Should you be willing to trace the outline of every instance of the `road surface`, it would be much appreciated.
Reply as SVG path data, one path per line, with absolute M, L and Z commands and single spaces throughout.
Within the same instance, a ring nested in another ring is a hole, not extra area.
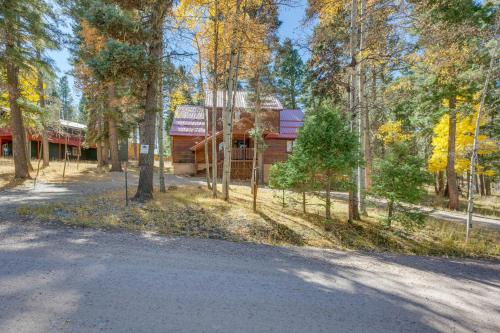
M 210 240 L 159 237 L 154 235 L 92 230 L 26 221 L 11 222 L 4 219 L 0 223 L 0 333 L 39 332 L 399 332 L 500 332 L 500 262 L 493 262 L 335 251 L 307 248 L 285 248 Z

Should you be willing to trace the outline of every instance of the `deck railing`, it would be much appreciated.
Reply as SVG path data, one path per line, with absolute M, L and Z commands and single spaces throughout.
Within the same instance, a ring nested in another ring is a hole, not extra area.
M 231 151 L 231 156 L 233 161 L 240 160 L 253 160 L 254 148 L 232 148 Z M 219 161 L 223 160 L 224 156 L 224 152 L 220 151 L 218 155 L 218 159 Z

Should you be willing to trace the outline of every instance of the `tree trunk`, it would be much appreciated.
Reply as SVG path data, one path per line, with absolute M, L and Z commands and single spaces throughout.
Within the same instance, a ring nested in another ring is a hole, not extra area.
M 485 176 L 484 178 L 485 184 L 485 195 L 487 196 L 491 196 L 491 178 L 489 176 Z
M 119 160 L 119 154 L 118 131 L 117 126 L 115 118 L 116 110 L 114 106 L 115 92 L 115 85 L 111 82 L 108 87 L 108 94 L 107 98 L 108 106 L 108 116 L 107 114 L 108 124 L 109 144 L 111 159 L 111 167 L 110 171 L 122 172 L 121 164 Z
M 217 196 L 217 145 L 216 139 L 217 127 L 217 95 L 218 86 L 217 82 L 218 70 L 218 29 L 219 31 L 218 22 L 219 13 L 218 6 L 218 0 L 215 0 L 214 7 L 215 5 L 214 26 L 214 42 L 213 75 L 212 108 L 212 131 L 211 135 L 212 139 L 212 194 L 215 199 Z
M 31 142 L 29 139 L 29 132 L 27 128 L 25 128 L 25 132 L 26 152 L 26 157 L 28 166 L 28 170 L 29 172 L 33 172 L 34 171 L 33 167 L 31 163 Z
M 162 66 L 161 60 L 163 48 L 163 23 L 169 3 L 157 2 L 151 12 L 151 37 L 149 45 L 149 55 L 152 67 L 148 69 L 147 78 L 144 120 L 143 124 L 144 128 L 144 134 L 141 138 L 141 144 L 148 146 L 148 153 L 139 155 L 139 181 L 134 200 L 143 202 L 152 199 L 153 195 L 154 156 L 156 117 L 158 101 L 159 76 Z
M 103 165 L 106 167 L 109 165 L 110 149 L 109 139 L 109 135 L 105 136 L 103 141 L 102 156 Z M 109 132 L 109 127 L 108 129 L 108 134 Z
M 366 87 L 365 83 L 366 79 L 366 72 L 363 58 L 359 59 L 358 70 L 358 110 L 357 115 L 358 133 L 361 157 L 364 163 L 366 162 L 365 151 L 365 140 L 368 139 L 365 134 L 367 108 L 366 101 Z M 358 209 L 360 214 L 366 215 L 365 198 L 365 170 L 363 165 L 358 165 L 357 183 Z M 359 30 L 359 45 L 360 55 L 364 50 L 365 46 L 366 24 L 366 0 L 361 0 L 361 8 Z
M 114 119 L 113 115 L 108 116 L 109 136 L 109 140 L 111 160 L 111 167 L 110 171 L 122 172 L 121 164 L 119 160 L 119 153 L 118 136 L 118 132 L 115 119 Z
M 482 174 L 480 175 L 479 176 L 479 182 L 480 194 L 481 196 L 485 196 L 486 195 L 485 192 L 485 186 L 484 175 Z
M 49 143 L 48 138 L 47 121 L 46 117 L 48 117 L 47 110 L 44 108 L 46 107 L 45 100 L 43 76 L 42 72 L 38 69 L 38 76 L 37 87 L 39 98 L 39 105 L 42 111 L 41 119 L 42 129 L 42 148 L 43 166 L 44 168 L 49 166 Z
M 254 188 L 257 184 L 258 170 L 259 153 L 261 136 L 260 138 L 260 121 L 261 123 L 260 114 L 261 109 L 260 90 L 260 79 L 259 72 L 257 71 L 254 79 L 256 83 L 255 92 L 255 101 L 254 124 L 254 148 L 252 162 L 251 188 L 253 193 Z
M 204 107 L 203 111 L 204 113 L 204 148 L 205 170 L 205 175 L 207 186 L 209 190 L 211 189 L 210 168 L 209 158 L 208 135 L 208 109 Z M 198 61 L 198 65 L 200 80 L 200 89 L 202 93 L 202 100 L 205 101 L 205 91 L 203 75 L 202 70 L 202 58 L 200 45 L 196 33 L 194 37 L 197 49 Z
M 365 104 L 367 108 L 365 113 L 364 136 L 364 146 L 365 168 L 365 187 L 367 191 L 371 191 L 372 181 L 372 156 L 371 137 L 370 128 L 371 130 L 370 112 L 376 112 L 377 96 L 377 76 L 376 72 L 372 68 L 372 82 L 371 86 L 372 94 L 372 100 L 369 109 L 368 107 L 368 103 Z
M 388 203 L 388 209 L 387 226 L 389 226 L 390 227 L 392 223 L 393 212 L 394 202 L 391 198 Z
M 306 193 L 304 190 L 302 193 L 302 203 L 303 213 L 306 214 Z
M 163 88 L 162 75 L 160 75 L 159 86 L 159 91 L 158 106 L 159 110 L 158 115 L 158 147 L 159 169 L 159 182 L 160 192 L 165 193 L 166 191 L 165 181 L 164 166 L 164 127 L 165 125 L 163 111 Z
M 459 205 L 459 195 L 457 186 L 457 182 L 455 170 L 456 127 L 456 96 L 452 96 L 449 100 L 449 125 L 448 148 L 448 154 L 446 172 L 447 170 L 448 192 L 449 200 L 448 204 L 448 208 L 452 210 L 457 210 Z
M 473 201 L 473 195 L 471 185 L 475 172 L 475 164 L 477 159 L 477 155 L 479 140 L 480 123 L 488 87 L 492 71 L 496 60 L 497 50 L 496 44 L 494 50 L 491 56 L 490 62 L 485 81 L 483 88 L 480 105 L 476 120 L 474 135 L 473 146 L 470 163 L 470 168 L 468 181 L 469 185 L 467 208 L 466 236 L 466 242 L 468 242 L 469 237 L 470 229 L 472 225 Z M 493 35 L 493 39 L 496 36 L 499 28 L 499 20 L 497 20 L 495 26 L 495 32 Z
M 47 128 L 45 126 L 42 130 L 42 146 L 43 166 L 44 168 L 49 166 L 50 160 L 49 137 Z
M 357 53 L 358 44 L 357 11 L 358 5 L 357 0 L 352 0 L 351 3 L 350 26 L 350 55 L 351 61 L 349 73 L 349 108 L 351 115 L 351 130 L 354 131 L 355 127 L 357 111 L 356 98 L 356 87 Z M 359 219 L 359 213 L 357 199 L 357 184 L 358 174 L 357 169 L 354 169 L 352 173 L 352 184 L 354 185 L 349 192 L 348 215 L 348 221 L 351 222 L 355 219 Z
M 137 135 L 138 129 L 136 126 L 133 130 L 133 136 L 132 140 L 133 144 L 133 150 L 134 160 L 138 160 L 138 156 L 137 145 L 138 144 L 137 139 Z
M 326 197 L 325 212 L 325 216 L 326 220 L 330 221 L 331 219 L 331 179 L 329 174 L 327 175 L 326 186 Z
M 98 167 L 102 167 L 103 166 L 102 153 L 102 143 L 99 141 L 97 141 L 96 144 L 97 162 Z
M 239 18 L 241 0 L 236 0 L 236 10 L 235 14 L 232 34 L 231 38 L 229 70 L 227 83 L 228 97 L 228 102 L 223 111 L 223 129 L 224 153 L 223 170 L 222 185 L 223 199 L 227 201 L 229 198 L 229 189 L 231 161 L 231 148 L 232 144 L 231 131 L 231 122 L 232 112 L 231 114 L 233 99 L 234 77 L 237 58 L 237 21 Z
M 444 197 L 445 195 L 445 190 L 444 175 L 444 171 L 439 171 L 437 175 L 438 175 L 438 195 Z
M 22 111 L 16 101 L 20 98 L 19 83 L 18 79 L 19 68 L 15 64 L 10 61 L 6 61 L 8 98 L 11 112 L 11 123 L 13 156 L 15 169 L 15 178 L 30 178 L 29 171 L 29 167 L 27 157 L 26 145 L 25 128 L 23 122 Z M 6 46 L 7 51 L 12 52 L 13 46 L 9 41 Z

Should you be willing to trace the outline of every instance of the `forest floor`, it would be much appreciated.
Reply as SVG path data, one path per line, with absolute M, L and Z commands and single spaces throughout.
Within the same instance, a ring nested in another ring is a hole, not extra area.
M 500 217 L 500 193 L 494 193 L 490 196 L 481 196 L 478 194 L 474 194 L 474 214 L 489 217 Z M 426 206 L 435 208 L 443 210 L 447 210 L 447 198 L 440 196 L 436 195 L 433 190 L 429 190 L 427 195 L 423 201 L 422 204 Z M 460 199 L 458 211 L 463 212 L 467 212 L 467 198 L 463 196 Z
M 290 245 L 410 254 L 491 258 L 500 256 L 500 230 L 477 226 L 472 229 L 471 240 L 467 245 L 464 241 L 465 229 L 464 224 L 428 218 L 423 228 L 410 231 L 395 223 L 390 229 L 382 223 L 384 212 L 378 208 L 370 207 L 367 216 L 351 224 L 347 223 L 347 204 L 341 200 L 333 200 L 333 220 L 325 230 L 324 210 L 321 197 L 308 196 L 308 213 L 302 213 L 299 198 L 295 194 L 287 193 L 285 206 L 282 205 L 282 192 L 263 188 L 259 190 L 257 213 L 252 212 L 252 198 L 247 185 L 231 185 L 231 202 L 212 198 L 212 194 L 202 185 L 178 185 L 170 185 L 166 193 L 156 192 L 154 200 L 145 204 L 130 201 L 129 206 L 125 207 L 124 190 L 116 190 L 72 200 L 70 205 L 62 201 L 41 205 L 19 205 L 16 210 L 17 215 L 44 221 L 53 221 L 84 228 L 122 229 L 141 232 L 153 232 L 160 235 L 181 236 L 289 246 Z M 133 197 L 133 190 L 129 190 L 129 197 Z

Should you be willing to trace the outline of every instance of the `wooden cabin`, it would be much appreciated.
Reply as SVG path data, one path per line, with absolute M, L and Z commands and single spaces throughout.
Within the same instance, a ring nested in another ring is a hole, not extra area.
M 58 125 L 50 128 L 48 132 L 49 150 L 49 158 L 52 160 L 64 160 L 66 150 L 69 159 L 92 160 L 97 160 L 96 145 L 84 145 L 86 126 L 78 123 L 60 119 Z M 8 157 L 12 156 L 12 131 L 8 128 L 0 128 L 0 157 Z M 38 133 L 28 133 L 28 147 L 31 158 L 40 158 L 42 136 Z
M 218 176 L 222 176 L 223 152 L 222 114 L 224 95 L 224 91 L 218 91 L 217 100 L 217 114 L 216 133 L 212 133 L 212 123 L 211 118 L 213 102 L 211 92 L 207 92 L 204 106 L 184 105 L 177 107 L 170 132 L 173 168 L 176 175 L 195 175 L 204 173 L 206 168 L 204 147 L 205 143 L 205 114 L 208 110 L 208 133 L 209 161 L 211 166 L 212 152 L 212 140 L 216 140 L 218 152 L 217 156 Z M 267 181 L 270 166 L 277 162 L 286 160 L 288 155 L 293 149 L 293 143 L 297 136 L 298 129 L 303 126 L 304 113 L 300 110 L 294 110 L 284 109 L 278 99 L 272 95 L 264 98 L 261 109 L 261 124 L 263 131 L 263 137 L 266 147 L 259 165 L 264 181 Z M 231 160 L 231 178 L 244 180 L 251 177 L 252 162 L 255 144 L 249 133 L 254 125 L 254 118 L 248 92 L 238 91 L 234 97 L 235 105 L 233 115 L 233 122 Z

